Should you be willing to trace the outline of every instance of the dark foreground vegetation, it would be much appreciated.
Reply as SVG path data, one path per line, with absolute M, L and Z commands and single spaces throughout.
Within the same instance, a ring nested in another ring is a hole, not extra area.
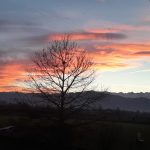
M 117 110 L 96 110 L 85 111 L 73 117 L 69 124 L 63 128 L 63 137 L 60 142 L 60 137 L 62 134 L 60 129 L 51 119 L 55 111 L 48 108 L 44 108 L 36 107 L 35 108 L 24 105 L 7 105 L 3 106 L 0 106 L 0 145 L 1 149 L 6 150 L 14 149 L 19 150 L 38 150 L 59 149 L 66 148 L 64 149 L 83 150 L 145 150 L 150 149 L 150 113 L 128 112 Z M 11 126 L 10 128 L 6 129 L 3 127 L 7 127 Z

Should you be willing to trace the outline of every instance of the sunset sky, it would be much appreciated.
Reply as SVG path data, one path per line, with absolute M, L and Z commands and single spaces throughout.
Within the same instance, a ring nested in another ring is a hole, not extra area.
M 48 45 L 48 41 L 57 38 L 65 33 L 71 34 L 73 40 L 77 42 L 79 46 L 86 49 L 97 65 L 96 64 L 97 75 L 95 84 L 96 90 L 100 90 L 101 87 L 106 88 L 110 91 L 115 92 L 150 92 L 150 0 L 1 0 L 0 3 L 0 91 L 19 91 L 24 89 L 22 82 L 25 78 L 26 74 L 25 70 L 29 64 L 29 59 L 32 53 L 45 47 Z

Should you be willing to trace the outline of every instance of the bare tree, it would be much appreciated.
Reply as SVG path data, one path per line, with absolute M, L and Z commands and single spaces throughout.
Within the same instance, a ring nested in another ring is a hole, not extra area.
M 94 70 L 92 69 L 93 61 L 89 57 L 85 50 L 78 47 L 77 43 L 71 41 L 70 37 L 68 35 L 63 37 L 62 36 L 62 40 L 55 40 L 50 42 L 48 48 L 44 49 L 40 52 L 36 52 L 32 59 L 33 63 L 33 66 L 29 74 L 30 80 L 29 80 L 32 86 L 37 92 L 42 94 L 45 100 L 53 107 L 57 109 L 58 115 L 59 124 L 62 125 L 64 124 L 66 119 L 74 113 L 82 110 L 94 103 L 97 99 L 92 98 L 92 99 L 86 96 L 86 98 L 82 98 L 83 93 L 88 90 L 89 85 L 94 81 Z

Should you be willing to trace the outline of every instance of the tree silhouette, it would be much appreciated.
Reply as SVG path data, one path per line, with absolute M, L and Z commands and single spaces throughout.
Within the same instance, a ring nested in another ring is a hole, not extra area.
M 94 63 L 89 57 L 86 50 L 82 49 L 78 47 L 77 43 L 73 42 L 68 35 L 64 35 L 61 40 L 55 40 L 50 42 L 48 47 L 42 51 L 36 52 L 32 59 L 33 63 L 32 69 L 30 69 L 29 74 L 30 79 L 29 81 L 36 92 L 41 93 L 45 101 L 49 103 L 51 107 L 55 108 L 57 110 L 58 114 L 57 118 L 60 126 L 64 125 L 66 120 L 73 114 L 82 110 L 88 107 L 99 99 L 92 97 L 88 96 L 86 92 L 89 86 L 94 80 L 94 74 L 95 72 L 92 67 Z M 84 95 L 84 98 L 81 97 Z M 85 97 L 86 94 L 86 99 Z

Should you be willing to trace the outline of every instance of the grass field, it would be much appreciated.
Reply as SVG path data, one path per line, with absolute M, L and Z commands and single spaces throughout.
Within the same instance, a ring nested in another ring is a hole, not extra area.
M 65 138 L 65 142 L 73 148 L 71 149 L 82 150 L 80 149 L 87 150 L 150 150 L 150 126 L 148 123 L 146 124 L 134 122 L 133 123 L 117 121 L 107 121 L 99 121 L 91 123 L 86 125 L 73 128 L 66 129 Z M 1 148 L 5 149 L 5 150 L 13 148 L 21 150 L 46 150 L 51 148 L 55 150 L 58 143 L 58 131 L 56 127 L 54 127 L 49 119 L 47 115 L 40 116 L 32 114 L 33 115 L 21 114 L 21 115 L 14 112 L 10 113 L 0 113 L 0 128 L 11 125 L 15 127 L 11 132 L 5 133 L 0 133 L 0 142 Z
M 84 148 L 88 150 L 92 149 L 99 150 L 103 149 L 106 150 L 139 150 L 137 149 L 145 150 L 150 149 L 150 126 L 148 125 L 141 124 L 121 123 L 104 122 L 100 122 L 78 130 L 80 130 L 80 132 L 78 132 L 77 139 L 74 141 L 78 141 Z M 139 142 L 137 141 L 137 137 L 140 133 L 141 137 L 141 140 L 142 138 L 143 142 Z

